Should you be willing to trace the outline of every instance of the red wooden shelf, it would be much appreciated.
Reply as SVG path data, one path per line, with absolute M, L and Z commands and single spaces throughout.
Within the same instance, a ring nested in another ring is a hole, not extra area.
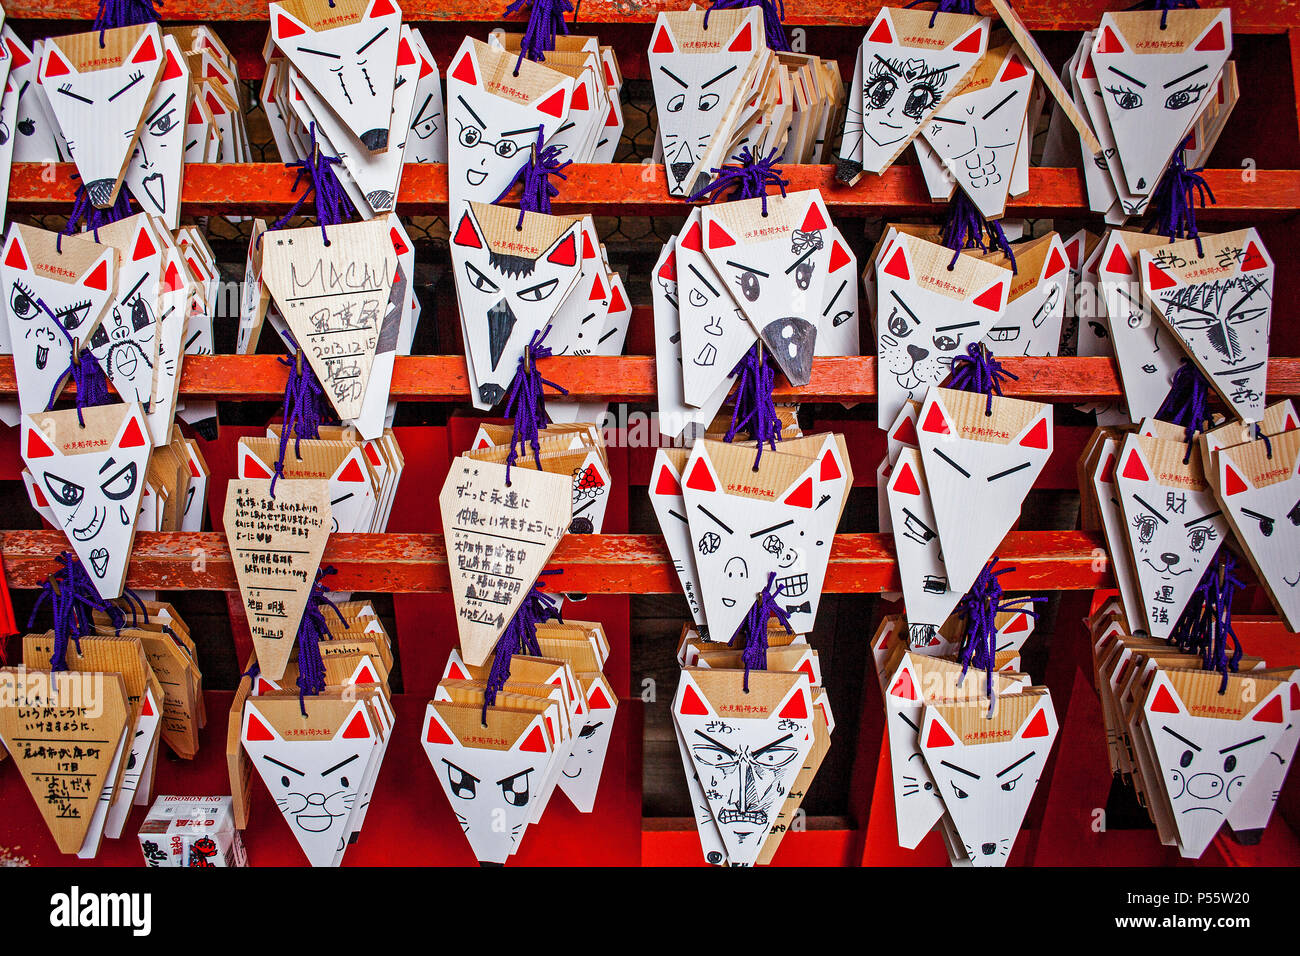
M 1020 377 L 1004 388 L 1007 395 L 1053 402 L 1118 399 L 1123 395 L 1113 361 L 1107 357 L 1023 358 L 1000 359 L 1004 368 Z M 538 363 L 546 377 L 567 387 L 571 399 L 638 402 L 652 402 L 657 398 L 653 356 L 584 357 L 560 356 Z M 182 396 L 222 400 L 277 400 L 283 397 L 286 371 L 275 355 L 186 356 L 180 386 Z M 468 402 L 471 394 L 463 356 L 400 356 L 396 359 L 390 395 L 396 401 Z M 798 389 L 781 378 L 774 394 L 781 399 L 833 402 L 873 400 L 876 396 L 876 358 L 868 357 L 824 357 L 815 359 L 811 383 Z M 1267 392 L 1272 397 L 1300 396 L 1300 358 L 1270 358 Z M 0 399 L 16 397 L 17 389 L 11 356 L 0 356 Z
M 662 165 L 625 163 L 621 164 L 575 164 L 552 210 L 558 214 L 591 212 L 596 215 L 684 215 L 688 204 L 667 194 Z M 188 212 L 196 215 L 236 211 L 247 214 L 281 213 L 292 204 L 295 172 L 278 163 L 187 165 L 181 199 Z M 836 183 L 832 165 L 793 165 L 781 167 L 791 190 L 819 188 L 837 215 L 854 217 L 932 215 L 936 212 L 918 167 L 893 166 L 880 175 L 867 175 L 853 188 Z M 1198 211 L 1198 218 L 1206 222 L 1237 218 L 1247 212 L 1254 223 L 1291 217 L 1300 206 L 1300 170 L 1258 169 L 1253 182 L 1244 182 L 1239 168 L 1204 171 L 1218 204 Z M 74 164 L 14 163 L 8 201 L 11 210 L 66 213 L 75 193 Z M 1078 169 L 1035 167 L 1030 169 L 1030 191 L 1008 202 L 1009 215 L 1031 211 L 1040 216 L 1090 215 L 1082 175 Z M 407 164 L 396 205 L 404 215 L 443 213 L 447 205 L 447 167 L 443 164 Z
M 340 590 L 399 593 L 448 591 L 449 585 L 445 550 L 441 534 L 331 534 L 321 564 L 339 570 L 330 587 Z M 679 592 L 679 582 L 662 538 L 656 535 L 566 535 L 548 566 L 563 568 L 562 590 L 592 594 L 663 594 Z M 1079 531 L 1019 531 L 1008 534 L 999 552 L 1002 564 L 1016 569 L 1001 580 L 1008 590 L 1093 589 L 1112 586 L 1101 535 Z M 191 589 L 236 591 L 238 586 L 224 534 L 216 532 L 186 533 L 140 532 L 136 534 L 126 584 L 138 589 Z M 900 590 L 892 535 L 859 533 L 836 535 L 823 590 L 828 593 L 869 593 Z M 0 531 L 0 552 L 10 588 L 38 588 L 57 567 L 53 558 L 69 547 L 62 531 Z
M 1033 4 L 1015 3 L 1018 13 L 1029 28 L 1037 30 L 1084 30 L 1094 28 L 1104 12 L 1117 8 L 1111 0 L 1039 0 Z M 527 16 L 502 17 L 506 2 L 484 4 L 481 0 L 401 0 L 403 19 L 408 22 L 444 21 L 478 23 L 523 23 Z M 869 22 L 883 4 L 880 0 L 785 0 L 784 19 L 788 25 L 859 26 Z M 209 21 L 268 20 L 267 0 L 170 0 L 161 8 L 167 22 L 191 20 Z M 1300 19 L 1300 4 L 1294 0 L 1234 0 L 1232 7 L 1234 33 L 1283 33 Z M 583 24 L 652 22 L 659 11 L 685 9 L 687 0 L 584 0 L 578 10 L 579 29 Z M 98 12 L 98 0 L 65 0 L 54 8 L 39 0 L 13 0 L 5 5 L 9 18 L 49 19 L 52 14 L 60 19 L 93 20 Z M 991 4 L 984 0 L 978 4 L 982 11 L 994 16 Z

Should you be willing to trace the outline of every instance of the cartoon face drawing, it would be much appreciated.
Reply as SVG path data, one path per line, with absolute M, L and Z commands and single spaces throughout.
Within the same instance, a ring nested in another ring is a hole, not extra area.
M 0 265 L 0 285 L 5 303 L 19 389 L 19 404 L 25 413 L 37 413 L 52 405 L 68 374 L 74 348 L 79 351 L 94 330 L 111 298 L 116 280 L 117 252 L 81 237 L 63 237 L 61 254 L 55 234 L 14 223 L 10 228 Z
M 1025 65 L 1014 47 L 988 53 L 989 66 L 977 69 L 969 91 L 961 90 L 939 109 L 924 126 L 923 135 L 961 187 L 985 216 L 1000 216 L 1004 210 L 1034 75 Z M 978 82 L 983 71 L 999 63 L 997 75 L 990 83 Z
M 270 708 L 283 709 L 284 700 L 261 699 L 258 703 L 246 702 L 242 736 L 243 746 L 312 866 L 336 865 L 352 831 L 351 822 L 360 792 L 371 776 L 379 740 L 377 731 L 371 726 L 366 703 L 358 700 L 331 735 L 305 739 L 285 738 L 272 720 Z
M 890 164 L 965 78 L 984 54 L 988 36 L 988 19 L 955 14 L 940 14 L 931 25 L 931 17 L 917 18 L 916 11 L 882 8 L 869 28 L 860 49 L 860 65 L 855 71 L 851 102 L 844 134 L 861 142 L 861 168 L 878 173 Z M 932 38 L 939 36 L 950 38 L 936 44 Z
M 98 31 L 47 40 L 38 77 L 86 188 L 91 203 L 98 208 L 110 208 L 117 196 L 121 173 L 138 140 L 137 132 L 163 67 L 162 35 L 156 23 L 113 29 L 113 48 L 123 51 L 120 58 L 104 54 Z M 95 64 L 98 68 L 79 69 L 77 64 Z
M 1114 477 L 1139 585 L 1145 596 L 1145 607 L 1149 633 L 1155 637 L 1167 637 L 1206 567 L 1211 563 L 1228 532 L 1222 509 L 1201 472 L 1199 460 L 1195 455 L 1176 475 L 1176 480 L 1163 483 L 1154 478 L 1159 472 L 1152 463 L 1159 455 L 1163 471 L 1172 472 L 1183 460 L 1182 443 L 1129 434 L 1122 446 Z
M 1169 25 L 1179 27 L 1169 44 L 1150 45 L 1137 42 L 1136 38 L 1154 30 L 1161 16 L 1147 11 L 1104 14 L 1090 51 L 1108 118 L 1129 192 L 1142 196 L 1152 192 L 1168 159 L 1187 134 L 1213 90 L 1231 50 L 1230 11 L 1220 10 L 1180 11 Z
M 587 692 L 588 711 L 586 720 L 574 739 L 571 753 L 564 763 L 558 785 L 581 812 L 592 812 L 608 748 L 613 732 L 617 700 L 601 679 L 589 685 Z
M 998 705 L 1023 716 L 1017 728 L 1009 731 L 1002 720 L 991 742 L 967 743 L 944 717 L 945 706 L 926 706 L 920 734 L 922 752 L 967 858 L 976 867 L 1005 866 L 1056 736 L 1058 724 L 1049 693 L 1039 693 L 1028 692 L 1007 697 Z M 978 701 L 968 705 L 985 711 L 988 704 Z
M 477 386 L 476 406 L 490 408 L 502 399 L 520 358 L 534 333 L 545 327 L 574 286 L 581 272 L 579 222 L 569 218 L 526 212 L 524 231 L 518 231 L 519 214 L 506 208 L 469 203 L 456 226 L 450 247 L 465 337 Z M 530 236 L 531 245 L 524 248 L 518 235 Z
M 185 143 L 185 112 L 191 73 L 175 37 L 167 36 L 163 39 L 164 63 L 159 81 L 145 110 L 143 123 L 134 153 L 127 166 L 126 183 L 144 210 L 162 219 L 171 230 L 179 224 L 179 195 Z
M 528 158 L 530 149 L 536 143 L 540 121 L 545 139 L 555 134 L 567 115 L 574 79 L 528 59 L 519 64 L 516 79 L 516 55 L 467 37 L 453 58 L 447 77 L 447 94 L 449 188 L 457 206 L 471 200 L 486 203 L 496 201 Z M 521 100 L 519 89 L 542 90 Z
M 750 672 L 751 689 L 759 682 L 773 686 L 764 699 L 777 701 L 770 712 L 749 718 L 737 718 L 720 711 L 714 700 L 723 701 L 722 687 L 732 688 L 741 695 L 741 671 L 684 669 L 672 707 L 682 740 L 732 865 L 751 865 L 756 859 L 812 746 L 811 685 L 805 672 Z
M 931 390 L 920 412 L 918 437 L 921 455 L 951 591 L 964 594 L 1020 514 L 1022 502 L 1047 461 L 1053 445 L 1053 406 L 994 397 L 993 416 L 985 415 L 986 401 L 981 395 L 936 388 Z M 1005 415 L 996 437 L 977 424 L 998 415 Z M 979 500 L 981 508 L 972 509 L 969 502 Z
M 960 297 L 942 294 L 925 286 L 925 276 L 934 275 L 950 286 L 954 274 L 946 271 L 952 252 L 942 253 L 939 246 L 898 232 L 877 260 L 878 316 L 877 353 L 883 373 L 879 381 L 878 423 L 883 429 L 892 424 L 907 401 L 923 399 L 929 387 L 942 381 L 950 372 L 953 359 L 964 353 L 970 343 L 981 340 L 1003 310 L 1011 281 L 1011 271 L 990 263 L 962 260 L 960 275 L 968 290 Z
M 792 384 L 803 385 L 810 379 L 818 329 L 815 318 L 823 297 L 831 248 L 828 240 L 829 216 L 817 190 L 809 190 L 767 199 L 767 218 L 760 218 L 761 200 L 743 200 L 705 208 L 702 214 L 705 253 L 718 276 L 726 283 L 731 299 L 736 302 Z
M 908 613 L 908 624 L 913 646 L 927 642 L 950 615 L 961 597 L 961 593 L 949 589 L 946 568 L 919 450 L 900 449 L 897 460 L 888 480 L 887 492 L 901 579 Z
M 483 735 L 510 740 L 508 750 L 462 745 L 460 734 L 462 727 L 468 731 L 481 724 L 481 707 L 430 701 L 426 713 L 423 742 L 428 758 L 476 858 L 481 862 L 503 863 L 516 848 L 529 822 L 544 781 L 548 778 L 553 754 L 543 715 L 501 711 L 489 707 Z
M 271 4 L 272 36 L 277 46 L 320 94 L 328 99 L 330 107 L 358 141 L 371 151 L 383 151 L 389 147 L 389 119 L 392 109 L 402 11 L 390 0 L 373 0 L 358 19 L 317 31 L 305 21 L 310 6 L 294 1 Z
M 1262 698 L 1239 718 L 1200 715 L 1185 703 L 1185 695 L 1178 690 L 1186 678 L 1156 671 L 1142 708 L 1156 760 L 1167 791 L 1183 857 L 1198 858 L 1218 831 L 1235 802 L 1240 800 L 1257 771 L 1265 764 L 1285 727 L 1284 696 L 1289 694 L 1290 682 L 1259 681 Z M 1244 676 L 1230 675 L 1227 693 L 1245 694 L 1241 686 Z
M 1058 235 L 1052 233 L 1017 249 L 1017 263 L 1021 278 L 1029 271 L 1037 272 L 1036 279 L 1023 289 L 1013 284 L 1013 298 L 1009 296 L 1005 311 L 995 322 L 984 340 L 994 355 L 1018 355 L 1049 356 L 1058 354 L 1061 347 L 1068 272 L 1065 250 Z
M 113 599 L 120 595 L 151 448 L 142 410 L 138 403 L 103 406 L 104 411 L 82 410 L 89 432 L 81 428 L 76 409 L 46 413 L 39 420 L 24 415 L 21 440 L 24 459 L 35 480 L 103 597 Z M 107 438 L 107 442 L 94 441 L 88 450 L 76 447 L 82 434 Z
M 1244 421 L 1257 421 L 1263 415 L 1274 267 L 1256 230 L 1250 229 L 1216 235 L 1198 252 L 1195 242 L 1182 242 L 1140 251 L 1141 273 L 1145 295 L 1223 397 Z

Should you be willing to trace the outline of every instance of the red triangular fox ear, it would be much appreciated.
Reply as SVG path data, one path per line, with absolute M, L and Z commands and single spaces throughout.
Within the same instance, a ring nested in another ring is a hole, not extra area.
M 342 731 L 335 736 L 339 739 L 373 739 L 374 733 L 365 715 L 365 703 L 359 702 L 354 709 L 350 717 L 345 720 Z
M 132 262 L 137 261 L 157 255 L 158 251 L 151 232 L 142 218 L 137 231 L 132 253 Z
M 250 741 L 270 741 L 283 740 L 280 736 L 251 701 L 245 701 L 245 720 L 244 739 Z
M 430 703 L 427 709 L 426 730 L 423 738 L 427 743 L 439 745 L 452 745 L 456 744 L 456 739 L 438 713 L 434 705 Z
M 52 44 L 47 44 L 46 54 L 41 75 L 45 78 L 60 76 L 75 72 L 68 62 Z
M 708 223 L 707 238 L 708 248 L 715 249 L 735 245 L 736 241 L 729 231 L 715 219 L 710 219 Z
M 156 62 L 160 55 L 159 45 L 155 41 L 152 33 L 147 29 L 137 43 L 136 48 L 128 59 L 131 64 Z
M 1128 44 L 1123 38 L 1119 31 L 1114 29 L 1111 25 L 1105 25 L 1095 41 L 1095 52 L 1102 54 L 1111 54 L 1128 52 L 1130 48 Z
M 680 697 L 676 704 L 676 709 L 679 714 L 687 716 L 708 716 L 714 713 L 707 700 L 688 673 L 682 671 L 682 687 Z
M 538 714 L 530 726 L 532 728 L 523 733 L 510 750 L 525 752 L 547 753 L 550 748 L 548 739 L 543 727 L 543 717 Z
M 668 54 L 677 52 L 677 45 L 666 23 L 659 25 L 650 48 L 650 52 L 658 54 Z
M 709 493 L 719 491 L 719 482 L 713 473 L 713 469 L 706 453 L 702 452 L 690 466 L 684 486 L 694 491 Z
M 1049 736 L 1051 732 L 1046 711 L 1046 702 L 1045 700 L 1037 706 L 1032 714 L 1021 728 L 1017 736 L 1023 739 L 1028 739 Z
M 1154 682 L 1148 706 L 1149 710 L 1156 713 L 1177 714 L 1183 714 L 1187 712 L 1178 695 L 1169 681 L 1164 675 L 1157 673 L 1154 678 Z
M 17 228 L 12 228 L 4 256 L 4 266 L 24 271 L 31 271 L 30 258 L 27 254 L 19 232 Z
M 867 38 L 869 42 L 891 45 L 897 42 L 895 38 L 890 20 L 885 8 L 881 8 Z
M 951 49 L 955 52 L 972 53 L 978 53 L 983 46 L 985 33 L 982 23 L 970 31 L 956 42 Z
M 479 86 L 478 73 L 471 49 L 467 49 L 449 72 L 450 77 L 471 86 Z
M 277 10 L 272 20 L 272 27 L 273 37 L 277 42 L 312 32 L 305 24 L 282 10 Z
M 144 430 L 138 415 L 133 410 L 127 417 L 115 442 L 115 447 L 122 449 L 136 448 L 147 445 Z
M 24 458 L 31 459 L 55 456 L 56 452 L 55 448 L 50 444 L 38 427 L 28 422 L 24 422 L 24 427 L 26 431 L 26 436 L 23 443 L 24 453 Z
M 99 291 L 107 291 L 109 280 L 109 274 L 108 265 L 110 256 L 106 254 L 97 261 L 79 282 L 84 286 Z
M 932 749 L 957 745 L 957 739 L 937 713 L 931 712 L 928 725 L 925 734 L 925 748 Z

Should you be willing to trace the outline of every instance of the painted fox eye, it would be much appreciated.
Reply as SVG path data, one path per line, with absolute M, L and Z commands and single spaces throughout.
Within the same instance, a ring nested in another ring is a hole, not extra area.
M 955 338 L 951 336 L 943 334 L 937 334 L 932 340 L 935 347 L 940 350 L 945 352 L 955 350 L 960 344 L 960 336 Z
M 1009 792 L 1014 790 L 1017 783 L 1021 777 L 1017 776 L 1016 778 L 1003 782 L 1000 786 L 1002 791 Z
M 864 93 L 868 101 L 869 108 L 880 109 L 886 106 L 893 97 L 897 89 L 897 85 L 891 77 L 882 75 L 875 78 L 866 86 Z
M 809 263 L 805 262 L 798 265 L 795 270 L 795 275 L 796 283 L 801 290 L 806 290 L 809 286 L 813 271 L 813 267 Z
M 667 111 L 675 113 L 681 111 L 684 105 L 684 94 L 679 94 L 671 98 L 667 106 Z
M 62 478 L 52 473 L 46 473 L 43 478 L 47 488 L 54 500 L 67 507 L 74 507 L 80 503 L 84 495 L 84 488 L 80 485 Z
M 953 788 L 954 792 L 958 799 L 965 799 L 970 795 L 955 784 L 953 784 Z
M 10 308 L 13 315 L 21 320 L 29 320 L 35 316 L 37 309 L 34 296 L 19 284 L 15 283 L 11 291 Z
M 710 93 L 703 96 L 699 99 L 698 107 L 700 111 L 705 112 L 712 110 L 719 100 L 718 94 L 714 93 Z
M 474 147 L 481 141 L 481 133 L 476 127 L 470 126 L 463 126 L 458 135 L 458 139 L 461 144 L 466 147 Z
M 100 488 L 104 495 L 111 500 L 119 501 L 129 496 L 136 486 L 137 470 L 134 462 L 129 462 L 101 484 Z
M 1114 101 L 1119 108 L 1127 111 L 1139 108 L 1143 102 L 1141 95 L 1132 89 L 1121 86 L 1110 86 L 1105 89 L 1112 97 Z
M 1232 772 L 1236 769 L 1237 763 L 1237 756 L 1229 754 L 1224 761 L 1224 770 L 1227 774 Z
M 558 285 L 558 279 L 551 279 L 519 292 L 519 297 L 524 300 L 533 302 L 542 301 L 549 297 Z
M 340 778 L 340 785 L 345 788 L 347 788 L 350 786 L 348 778 L 344 776 Z
M 910 334 L 911 328 L 908 324 L 906 318 L 896 309 L 891 312 L 887 324 L 890 332 L 899 338 L 905 338 Z
M 760 292 L 760 286 L 758 278 L 754 273 L 748 271 L 741 274 L 739 282 L 741 290 L 747 300 L 752 302 L 758 299 Z
M 1180 766 L 1185 769 L 1190 766 L 1194 758 L 1193 752 L 1190 750 L 1186 750 L 1182 755 L 1179 762 Z
M 480 291 L 490 293 L 495 293 L 499 291 L 499 286 L 478 269 L 470 263 L 466 262 L 466 273 L 473 286 Z
M 695 756 L 704 764 L 711 767 L 723 767 L 734 762 L 734 757 L 722 750 L 714 747 L 700 746 L 695 749 Z
M 708 301 L 706 296 L 698 289 L 692 288 L 688 295 L 688 300 L 693 306 L 700 307 L 704 306 Z
M 924 83 L 912 88 L 903 109 L 904 114 L 913 119 L 919 121 L 925 113 L 937 106 L 940 98 L 940 91 L 930 84 Z
M 764 752 L 756 757 L 756 762 L 768 769 L 778 769 L 786 765 L 796 756 L 797 752 L 794 748 L 784 747 L 778 747 Z
M 1201 94 L 1207 87 L 1203 85 L 1192 85 L 1169 94 L 1164 104 L 1166 109 L 1173 110 L 1181 110 L 1198 102 L 1201 98 Z
M 281 777 L 281 783 L 283 787 L 287 788 L 290 784 L 289 778 L 285 775 Z

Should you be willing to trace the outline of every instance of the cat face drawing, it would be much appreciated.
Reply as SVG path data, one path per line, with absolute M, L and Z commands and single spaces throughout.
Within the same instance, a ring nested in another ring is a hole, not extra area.
M 1213 560 L 1228 531 L 1221 507 L 1202 472 L 1199 456 L 1192 455 L 1184 465 L 1185 445 L 1181 442 L 1131 434 L 1124 440 L 1114 476 L 1137 579 L 1143 595 L 1149 635 L 1162 638 L 1168 636 L 1209 563 Z
M 861 137 L 861 161 L 863 169 L 878 173 L 888 167 L 929 118 L 933 116 L 984 55 L 989 33 L 987 18 L 952 14 L 938 14 L 932 29 L 930 13 L 918 17 L 918 11 L 882 8 L 869 28 L 861 47 L 860 118 L 850 110 L 845 127 L 846 140 L 856 135 Z
M 530 149 L 535 145 L 540 127 L 545 139 L 557 133 L 567 115 L 574 84 L 573 78 L 528 60 L 518 63 L 519 56 L 467 37 L 453 58 L 447 73 L 447 125 L 449 192 L 453 200 L 453 213 L 464 202 L 494 203 L 528 159 Z
M 970 343 L 981 340 L 1004 309 L 1011 281 L 1010 269 L 962 256 L 951 273 L 947 269 L 952 254 L 936 244 L 897 232 L 877 261 L 878 319 L 877 351 L 882 372 L 879 383 L 878 422 L 883 429 L 892 423 L 908 400 L 922 400 L 930 387 L 939 383 L 948 375 L 953 359 L 963 354 Z
M 985 721 L 989 705 L 983 700 L 955 706 L 927 705 L 920 731 L 921 749 L 967 860 L 976 867 L 1005 866 L 1055 739 L 1058 724 L 1049 693 L 1030 691 L 998 697 L 996 717 Z M 975 730 L 964 735 L 956 727 L 973 725 Z
M 242 738 L 244 748 L 312 866 L 338 865 L 352 830 L 351 824 L 358 797 L 369 777 L 380 739 L 365 701 L 357 701 L 345 710 L 340 705 L 348 701 L 314 701 L 311 708 L 328 712 L 328 718 L 314 716 L 305 720 L 330 724 L 305 739 L 291 733 L 299 728 L 285 725 L 287 705 L 297 710 L 296 698 L 260 698 L 245 703 Z
M 743 671 L 684 668 L 673 704 L 673 712 L 731 865 L 753 865 L 813 743 L 811 685 L 806 673 L 752 671 L 748 674 L 753 717 L 734 717 L 728 704 L 742 697 Z
M 1157 11 L 1133 11 L 1104 14 L 1091 48 L 1092 61 L 1102 91 L 1104 106 L 1129 192 L 1139 196 L 1151 193 L 1170 157 L 1189 132 L 1212 93 L 1232 49 L 1231 15 L 1228 9 L 1182 10 L 1168 17 L 1166 25 Z M 1156 34 L 1162 42 L 1152 44 L 1144 38 Z
M 94 207 L 107 208 L 115 202 L 128 159 L 134 150 L 145 110 L 149 103 L 163 67 L 162 35 L 157 23 L 106 30 L 104 46 L 97 31 L 48 40 L 37 74 Z
M 145 211 L 159 217 L 170 230 L 179 226 L 180 192 L 184 159 L 186 115 L 191 73 L 175 37 L 167 36 L 163 38 L 164 63 L 159 81 L 146 108 L 137 145 L 126 171 L 126 183 Z
M 763 200 L 741 200 L 704 208 L 702 215 L 705 253 L 716 272 L 727 285 L 731 295 L 792 384 L 805 385 L 810 379 L 818 332 L 817 319 L 825 288 L 831 251 L 829 216 L 818 190 L 808 190 L 766 199 L 766 214 L 761 213 Z
M 85 345 L 112 298 L 116 284 L 117 251 L 76 235 L 59 239 L 55 233 L 15 223 L 10 228 L 0 260 L 0 285 L 6 307 L 21 409 L 30 415 L 49 408 L 68 378 L 72 355 Z
M 719 130 L 719 124 L 750 73 L 751 65 L 763 54 L 761 14 L 751 10 L 711 10 L 706 30 L 701 11 L 659 12 L 648 55 L 669 193 L 678 196 L 689 194 L 709 172 L 699 168 L 716 134 L 727 135 L 729 130 Z
M 75 409 L 44 413 L 39 419 L 24 415 L 20 438 L 24 461 L 54 514 L 102 597 L 112 600 L 121 594 L 149 458 L 152 449 L 141 405 L 132 403 L 83 409 L 84 429 Z
M 555 756 L 543 714 L 487 708 L 487 727 L 482 726 L 482 707 L 430 701 L 426 711 L 422 740 L 426 754 L 475 856 L 480 862 L 503 863 L 518 847 Z M 479 739 L 490 739 L 491 745 L 477 745 Z
M 577 281 L 581 272 L 579 219 L 524 212 L 522 228 L 518 228 L 520 214 L 510 208 L 470 203 L 460 215 L 450 246 L 464 333 L 474 378 L 476 406 L 487 410 L 502 400 L 519 360 L 534 333 L 546 327 Z
M 1227 693 L 1232 701 L 1249 701 L 1258 696 L 1258 703 L 1235 703 L 1226 717 L 1198 704 L 1191 679 L 1180 673 L 1156 670 L 1142 707 L 1151 743 L 1177 831 L 1180 853 L 1187 858 L 1199 858 L 1255 775 L 1268 759 L 1285 727 L 1284 697 L 1290 694 L 1290 682 L 1256 679 L 1256 694 L 1250 695 L 1243 687 L 1246 675 L 1229 675 Z M 1217 700 L 1218 675 L 1213 675 L 1214 688 L 1204 694 Z
M 352 4 L 345 14 L 302 0 L 270 4 L 271 35 L 276 45 L 328 103 L 330 108 L 368 151 L 381 152 L 389 148 L 389 122 L 392 111 L 402 11 L 393 0 L 372 0 L 362 11 L 361 4 Z

